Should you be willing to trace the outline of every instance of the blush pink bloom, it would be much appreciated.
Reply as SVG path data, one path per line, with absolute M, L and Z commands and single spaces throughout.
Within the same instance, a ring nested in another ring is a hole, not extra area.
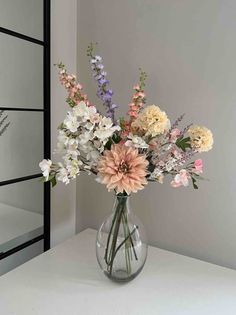
M 202 173 L 203 171 L 203 164 L 202 159 L 197 159 L 196 161 L 195 159 L 194 166 L 194 172 L 198 174 Z
M 190 176 L 188 172 L 186 171 L 188 170 L 183 169 L 177 174 L 176 174 L 173 181 L 171 181 L 171 186 L 176 188 L 182 186 L 186 187 L 187 186 L 189 185 L 189 180 Z
M 108 191 L 115 189 L 117 193 L 121 193 L 125 192 L 128 194 L 143 189 L 147 182 L 146 176 L 147 172 L 146 170 L 148 163 L 145 156 L 138 153 L 138 150 L 131 147 L 128 147 L 121 144 L 112 145 L 111 150 L 106 150 L 101 158 L 98 163 L 98 171 L 99 181 L 107 186 Z
M 178 128 L 175 128 L 171 131 L 170 136 L 170 141 L 172 142 L 176 142 L 177 138 L 180 136 L 181 132 Z

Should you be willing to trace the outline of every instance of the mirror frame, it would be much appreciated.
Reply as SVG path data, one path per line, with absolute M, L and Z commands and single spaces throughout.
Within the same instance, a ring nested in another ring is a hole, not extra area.
M 50 159 L 51 153 L 51 130 L 50 95 L 50 22 L 51 0 L 43 0 L 43 41 L 25 35 L 2 27 L 0 27 L 0 33 L 2 33 L 19 38 L 19 39 L 28 41 L 35 44 L 43 47 L 43 109 L 31 108 L 8 108 L 0 106 L 0 110 L 17 111 L 26 111 L 43 112 L 43 130 L 44 150 L 43 154 L 45 158 Z M 43 234 L 4 252 L 0 252 L 0 260 L 5 258 L 39 241 L 43 240 L 44 244 L 44 251 L 50 249 L 50 183 L 44 183 L 44 201 L 43 203 L 44 207 L 43 211 L 44 217 L 44 230 Z M 42 177 L 42 173 L 38 173 L 32 175 L 0 181 L 0 186 L 10 185 L 16 183 Z

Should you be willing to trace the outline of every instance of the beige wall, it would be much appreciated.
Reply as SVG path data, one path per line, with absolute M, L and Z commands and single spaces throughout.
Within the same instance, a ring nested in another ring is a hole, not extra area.
M 236 150 L 234 142 L 236 112 L 235 108 L 236 98 L 236 65 L 235 61 L 236 51 L 235 33 L 236 25 L 235 13 L 236 9 L 236 2 L 229 0 L 123 0 L 116 1 L 104 0 L 80 0 L 78 8 L 78 51 L 79 73 L 81 82 L 86 85 L 89 95 L 95 95 L 95 84 L 92 80 L 85 52 L 87 44 L 91 41 L 97 41 L 112 83 L 115 93 L 114 99 L 120 106 L 119 114 L 125 114 L 132 92 L 132 87 L 137 77 L 140 66 L 148 72 L 147 96 L 149 104 L 156 103 L 166 110 L 172 120 L 186 111 L 186 123 L 194 121 L 208 126 L 214 132 L 215 140 L 214 150 L 206 155 L 202 155 L 206 169 L 205 176 L 211 180 L 201 182 L 199 190 L 194 192 L 192 188 L 175 190 L 168 185 L 152 184 L 139 194 L 133 196 L 133 207 L 145 225 L 149 236 L 150 244 L 218 264 L 236 268 L 236 229 L 235 158 Z M 104 187 L 94 182 L 93 177 L 77 179 L 77 231 L 87 227 L 98 227 L 104 217 L 109 214 L 112 204 L 112 195 L 107 193 Z
M 77 52 L 77 0 L 63 1 L 65 0 L 52 0 L 51 33 L 51 98 L 52 124 L 51 128 L 52 136 L 52 153 L 56 147 L 58 131 L 57 127 L 64 119 L 68 106 L 65 102 L 66 94 L 64 90 L 60 85 L 58 79 L 57 70 L 52 64 L 62 61 L 66 64 L 70 72 L 76 73 L 77 59 L 76 50 Z M 56 187 L 52 189 L 51 228 L 52 246 L 53 246 L 63 241 L 67 238 L 75 234 L 76 196 L 75 182 L 70 183 L 72 184 L 66 186 L 60 183 Z M 56 155 L 52 154 L 53 161 L 61 159 Z

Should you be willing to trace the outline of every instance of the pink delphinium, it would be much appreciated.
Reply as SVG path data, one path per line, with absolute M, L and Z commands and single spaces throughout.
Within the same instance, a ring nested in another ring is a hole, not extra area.
M 195 159 L 193 172 L 197 174 L 199 174 L 203 172 L 203 164 L 202 159 L 197 159 L 196 161 Z
M 82 92 L 83 87 L 82 86 L 82 85 L 76 82 L 76 76 L 74 75 L 69 75 L 66 70 L 64 65 L 60 63 L 58 66 L 60 70 L 59 73 L 59 78 L 60 82 L 66 89 L 68 93 L 68 101 L 69 105 L 73 107 L 82 101 L 88 106 L 92 105 L 91 104 L 88 100 L 87 95 Z
M 119 144 L 115 144 L 111 146 L 111 150 L 106 150 L 98 163 L 98 171 L 99 181 L 107 186 L 109 191 L 115 189 L 117 193 L 121 193 L 126 192 L 128 195 L 132 192 L 136 192 L 139 190 L 143 189 L 147 182 L 146 176 L 147 172 L 146 170 L 148 163 L 145 156 L 138 153 L 138 150 L 131 147 L 127 147 L 123 145 Z
M 135 85 L 137 86 L 134 86 L 135 93 L 133 96 L 132 101 L 129 105 L 130 109 L 129 108 L 128 115 L 130 116 L 130 120 L 132 121 L 137 118 L 139 111 L 141 110 L 145 103 L 145 94 L 141 87 L 139 85 Z

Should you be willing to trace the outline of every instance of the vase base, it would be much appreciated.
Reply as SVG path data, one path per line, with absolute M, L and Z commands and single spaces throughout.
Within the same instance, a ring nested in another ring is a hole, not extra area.
M 118 283 L 124 283 L 132 281 L 141 271 L 142 269 L 141 267 L 136 273 L 128 274 L 126 270 L 117 270 L 111 274 L 109 272 L 105 271 L 104 272 L 105 275 L 111 280 Z

